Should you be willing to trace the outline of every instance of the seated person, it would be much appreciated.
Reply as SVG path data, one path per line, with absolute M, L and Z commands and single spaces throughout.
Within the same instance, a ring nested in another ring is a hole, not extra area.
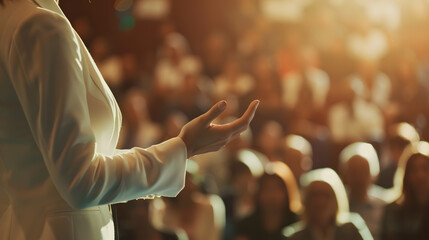
M 119 235 L 119 239 L 125 239 L 142 240 L 146 239 L 169 240 L 188 240 L 188 237 L 183 229 L 160 229 L 153 226 L 150 221 L 149 214 L 149 207 L 152 200 L 133 200 L 126 203 L 115 204 L 117 215 Z
M 377 153 L 373 146 L 368 143 L 358 142 L 349 145 L 340 153 L 340 174 L 344 182 L 348 192 L 350 211 L 358 213 L 365 221 L 375 239 L 379 239 L 379 228 L 385 202 L 382 198 L 385 197 L 383 189 L 373 185 L 379 174 L 379 161 Z
M 221 195 L 225 204 L 226 216 L 226 223 L 224 235 L 224 240 L 230 240 L 234 238 L 235 226 L 237 222 L 251 214 L 255 208 L 255 195 L 257 188 L 257 181 L 264 173 L 264 166 L 269 160 L 262 154 L 249 149 L 244 149 L 237 152 L 230 161 L 229 168 L 229 180 L 227 185 L 229 186 Z
M 283 239 L 282 232 L 283 228 L 298 220 L 298 216 L 301 206 L 298 188 L 293 174 L 287 165 L 281 162 L 272 162 L 266 165 L 265 172 L 259 180 L 259 184 L 256 196 L 256 210 L 250 215 L 237 223 L 236 240 L 253 240 L 268 239 L 272 240 Z
M 381 236 L 382 240 L 422 239 L 428 238 L 419 238 L 429 227 L 429 222 L 424 220 L 429 203 L 429 143 L 425 142 L 416 142 L 410 144 L 404 151 L 399 162 L 394 181 L 394 188 L 398 196 L 395 201 L 385 207 L 385 210 L 382 223 Z
M 290 134 L 285 137 L 282 142 L 282 150 L 284 154 L 284 158 L 283 160 L 291 169 L 296 179 L 299 180 L 302 175 L 312 169 L 313 164 L 312 157 L 313 156 L 312 147 L 309 141 L 302 137 L 298 135 Z
M 304 205 L 303 220 L 284 229 L 283 234 L 287 239 L 296 240 L 341 240 L 345 239 L 350 240 L 372 240 L 373 238 L 365 223 L 359 215 L 354 213 L 349 213 L 349 206 L 346 192 L 344 186 L 339 177 L 332 169 L 326 168 L 311 171 L 301 177 L 301 184 L 303 188 L 304 197 L 303 201 Z
M 222 235 L 223 230 L 225 223 L 225 207 L 221 198 L 216 195 L 206 195 L 199 191 L 197 183 L 202 177 L 197 174 L 198 170 L 198 165 L 190 159 L 188 162 L 185 187 L 176 198 L 157 198 L 152 201 L 150 212 L 151 221 L 155 228 L 176 231 L 183 228 L 190 240 L 220 240 Z
M 404 149 L 412 142 L 419 141 L 420 139 L 419 135 L 415 128 L 411 125 L 405 122 L 401 122 L 390 126 L 388 132 L 387 146 L 388 160 L 389 162 L 381 170 L 378 178 L 376 184 L 384 188 L 388 189 L 393 187 L 393 183 L 394 175 L 396 171 L 399 159 Z

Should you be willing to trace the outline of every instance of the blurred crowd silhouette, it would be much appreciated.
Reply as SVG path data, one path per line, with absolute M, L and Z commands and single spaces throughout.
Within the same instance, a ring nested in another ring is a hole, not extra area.
M 112 40 L 90 30 L 97 27 L 84 17 L 75 18 L 72 23 L 89 48 L 106 81 L 116 96 L 122 111 L 124 124 L 119 148 L 146 147 L 178 135 L 185 122 L 203 113 L 218 100 L 227 99 L 228 109 L 217 119 L 217 123 L 229 122 L 241 114 L 252 99 L 260 99 L 261 103 L 249 130 L 218 152 L 197 156 L 189 160 L 186 187 L 177 198 L 158 198 L 151 200 L 138 200 L 116 205 L 120 239 L 260 240 L 293 239 L 317 240 L 358 239 L 394 240 L 429 239 L 429 143 L 429 73 L 429 0 L 231 0 L 222 17 L 228 25 L 204 35 L 199 42 L 191 41 L 177 28 L 168 10 L 181 1 L 155 0 L 135 0 L 131 5 L 135 22 L 154 22 L 158 33 L 154 55 L 143 56 L 136 51 L 115 52 Z M 124 0 L 114 3 L 117 8 L 125 4 Z

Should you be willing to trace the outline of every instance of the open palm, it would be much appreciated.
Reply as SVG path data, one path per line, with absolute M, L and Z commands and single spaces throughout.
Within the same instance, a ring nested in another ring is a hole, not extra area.
M 186 145 L 188 158 L 200 154 L 219 150 L 221 148 L 227 144 L 233 139 L 239 136 L 241 132 L 245 131 L 248 127 L 254 116 L 257 108 L 259 104 L 259 100 L 254 100 L 249 105 L 244 114 L 238 119 L 230 123 L 220 125 L 216 125 L 212 123 L 226 108 L 226 101 L 221 101 L 215 104 L 210 110 L 198 117 L 192 120 L 183 127 L 179 135 Z

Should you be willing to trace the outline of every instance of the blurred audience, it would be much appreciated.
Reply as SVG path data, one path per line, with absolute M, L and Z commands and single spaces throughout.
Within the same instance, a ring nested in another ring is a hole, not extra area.
M 407 146 L 401 156 L 395 176 L 394 182 L 395 184 L 394 189 L 399 196 L 394 202 L 386 206 L 382 223 L 381 239 L 385 240 L 414 239 L 426 239 L 419 235 L 426 233 L 429 226 L 429 222 L 423 220 L 429 206 L 429 143 L 425 142 L 414 142 Z
M 184 87 L 186 78 L 190 75 L 193 75 L 198 73 L 202 67 L 199 58 L 190 54 L 188 42 L 180 33 L 169 33 L 166 37 L 164 43 L 159 52 L 159 59 L 155 67 L 154 74 L 154 78 L 155 82 L 154 87 L 158 96 L 168 100 L 174 98 L 178 93 L 180 88 Z
M 406 49 L 396 55 L 399 55 L 394 59 L 395 63 L 393 67 L 395 72 L 392 73 L 393 85 L 392 97 L 390 105 L 390 109 L 391 109 L 388 121 L 396 122 L 401 121 L 410 123 L 414 125 L 419 129 L 424 129 L 426 125 L 426 117 L 424 113 L 428 106 L 427 91 L 419 80 L 418 78 L 417 65 L 416 67 L 417 62 L 416 55 L 410 50 Z
M 190 240 L 217 240 L 221 239 L 225 223 L 225 207 L 223 201 L 216 195 L 205 195 L 199 190 L 196 182 L 201 181 L 195 170 L 190 170 L 186 177 L 186 183 L 185 187 L 176 198 L 158 198 L 153 200 L 151 207 L 151 219 L 154 226 L 161 229 L 167 229 L 173 231 L 184 230 Z M 188 168 L 197 167 L 196 162 L 190 162 Z M 191 175 L 189 172 L 195 173 Z
M 426 144 L 416 142 L 429 140 L 429 29 L 429 2 L 425 0 L 402 1 L 394 0 L 277 0 L 177 1 L 138 0 L 121 2 L 130 9 L 111 16 L 107 10 L 102 22 L 90 14 L 82 15 L 82 3 L 72 4 L 76 12 L 70 14 L 72 24 L 90 50 L 102 74 L 118 100 L 123 115 L 123 126 L 118 147 L 148 146 L 178 135 L 183 125 L 221 99 L 227 100 L 228 108 L 213 124 L 226 123 L 241 115 L 251 99 L 260 99 L 261 103 L 249 130 L 218 152 L 193 157 L 189 165 L 194 168 L 187 180 L 187 186 L 177 199 L 157 199 L 150 202 L 152 215 L 148 209 L 149 200 L 141 200 L 118 205 L 119 233 L 125 239 L 233 239 L 280 239 L 282 228 L 302 218 L 301 224 L 286 227 L 289 236 L 298 231 L 291 239 L 371 239 L 365 220 L 375 239 L 429 239 L 426 169 Z M 127 15 L 135 26 L 126 31 L 104 26 L 120 20 L 120 26 Z M 300 190 L 304 193 L 305 212 L 300 211 L 295 197 Z M 348 199 L 340 181 L 333 171 L 338 171 L 347 187 Z M 384 221 L 379 219 L 383 201 L 392 202 L 385 207 Z M 302 183 L 299 190 L 292 186 L 295 181 Z M 313 173 L 311 169 L 331 167 Z M 263 173 L 267 164 L 271 170 Z
M 386 74 L 380 72 L 378 66 L 378 62 L 371 60 L 365 60 L 367 59 L 358 61 L 357 66 L 357 71 L 349 77 L 350 84 L 357 97 L 358 97 L 367 101 L 373 103 L 382 109 L 385 109 L 388 105 L 390 99 L 391 91 L 391 81 Z
M 388 43 L 385 34 L 380 30 L 370 23 L 368 16 L 363 11 L 362 14 L 361 18 L 357 19 L 353 22 L 354 26 L 354 30 L 352 30 L 347 40 L 348 49 L 350 56 L 357 60 L 376 61 L 380 60 L 386 53 L 388 49 Z
M 285 74 L 282 80 L 283 90 L 283 101 L 285 106 L 289 109 L 295 109 L 301 101 L 309 101 L 309 107 L 313 107 L 315 111 L 324 107 L 329 89 L 330 83 L 329 77 L 324 71 L 319 68 L 319 59 L 317 51 L 313 48 L 304 46 L 299 54 L 299 67 L 295 70 L 291 70 L 289 73 Z
M 253 90 L 255 86 L 254 79 L 250 75 L 243 72 L 240 65 L 240 61 L 234 56 L 229 56 L 224 64 L 224 68 L 219 76 L 215 77 L 214 82 L 214 87 L 215 97 L 218 99 L 222 99 L 226 98 L 231 95 L 236 96 L 240 98 L 248 94 Z
M 169 229 L 156 228 L 151 222 L 149 211 L 149 206 L 152 200 L 136 200 L 125 203 L 127 204 L 118 204 L 115 206 L 118 213 L 118 218 L 117 216 L 118 223 L 119 235 L 119 239 L 124 239 L 143 240 L 147 239 L 160 240 L 189 240 L 189 239 L 185 232 L 181 229 L 177 229 L 173 230 Z
M 362 98 L 358 97 L 352 88 L 351 83 L 345 82 L 342 89 L 342 100 L 332 106 L 331 107 L 328 114 L 328 120 L 330 131 L 332 135 L 332 141 L 337 144 L 346 145 L 357 141 L 372 142 L 381 142 L 384 138 L 385 124 L 383 114 L 378 106 L 371 102 Z
M 267 121 L 263 126 L 256 138 L 255 143 L 256 144 L 255 148 L 259 151 L 267 156 L 270 161 L 281 161 L 281 154 L 280 149 L 281 145 L 281 141 L 283 134 L 283 127 L 278 122 L 274 121 Z
M 160 125 L 152 121 L 148 111 L 146 96 L 144 94 L 139 88 L 133 88 L 126 92 L 120 102 L 121 109 L 124 116 L 124 122 L 121 131 L 121 137 L 118 144 L 122 148 L 130 148 L 135 146 L 148 147 L 160 141 L 162 134 L 162 130 Z

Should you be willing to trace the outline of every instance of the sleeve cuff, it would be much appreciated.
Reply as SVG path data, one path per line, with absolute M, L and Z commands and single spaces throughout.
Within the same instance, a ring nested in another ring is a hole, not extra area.
M 156 158 L 162 161 L 162 165 L 160 173 L 159 178 L 153 187 L 156 189 L 156 195 L 158 195 L 170 197 L 174 197 L 184 188 L 185 182 L 187 159 L 187 152 L 186 145 L 180 137 L 176 137 L 168 140 L 152 147 L 147 150 L 156 156 Z
M 185 144 L 183 140 L 179 137 L 174 137 L 158 145 L 158 147 L 164 148 L 166 154 L 165 159 L 173 159 L 173 158 L 177 159 L 177 158 L 186 160 L 187 158 L 187 149 Z

